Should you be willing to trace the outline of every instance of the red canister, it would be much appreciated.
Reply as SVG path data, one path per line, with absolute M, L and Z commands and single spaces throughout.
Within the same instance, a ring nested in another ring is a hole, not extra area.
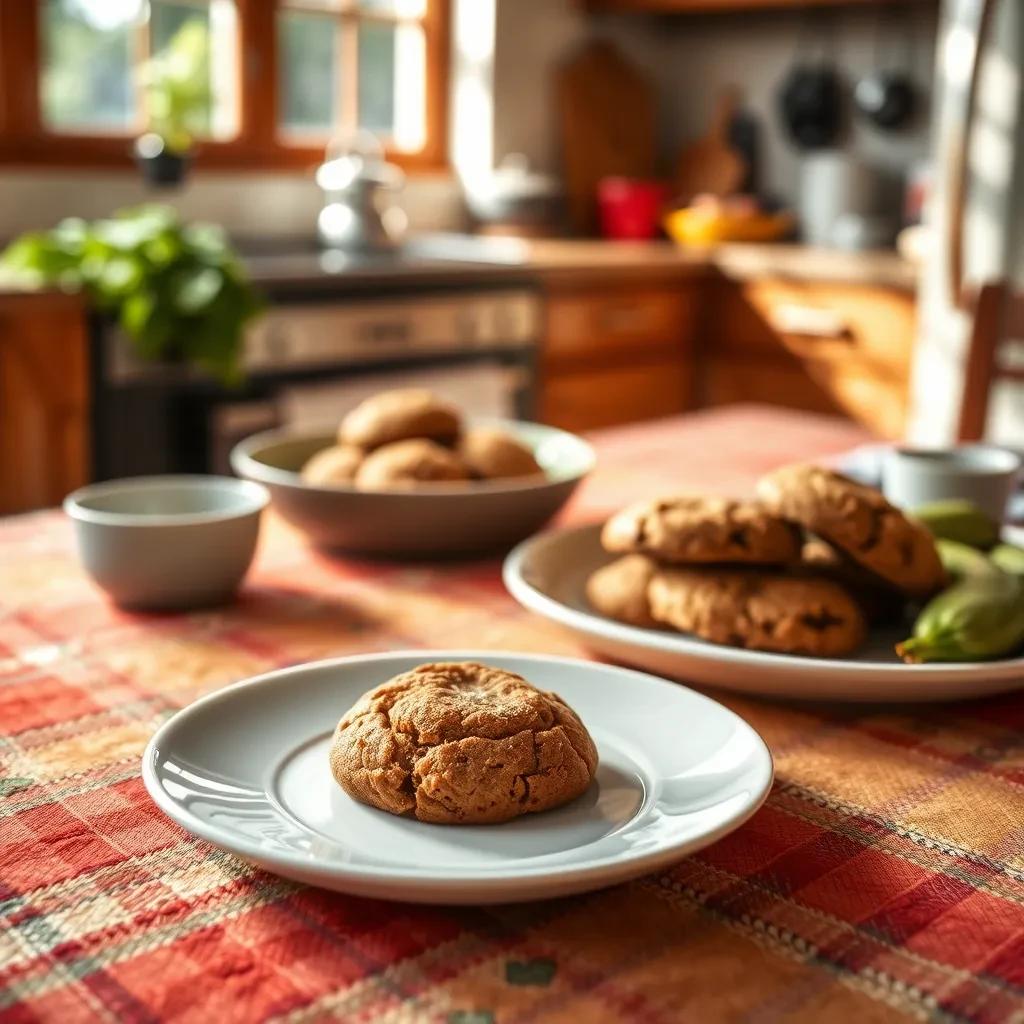
M 662 209 L 668 195 L 667 186 L 660 181 L 619 177 L 606 177 L 598 182 L 598 203 L 602 236 L 617 240 L 646 240 L 655 237 L 659 232 Z

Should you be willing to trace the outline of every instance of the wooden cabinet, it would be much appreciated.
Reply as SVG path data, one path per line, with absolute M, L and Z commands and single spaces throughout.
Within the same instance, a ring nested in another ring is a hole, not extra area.
M 718 281 L 709 292 L 710 302 L 702 319 L 701 346 L 704 353 L 700 389 L 703 402 L 714 405 L 734 401 L 766 402 L 802 409 L 845 414 L 885 437 L 902 434 L 916 325 L 915 298 L 911 291 L 872 285 L 851 285 L 764 278 L 746 282 Z
M 682 412 L 692 405 L 693 380 L 692 337 L 697 305 L 696 283 L 678 279 L 661 283 L 623 284 L 606 280 L 588 280 L 584 286 L 549 286 L 546 307 L 546 328 L 540 367 L 539 415 L 543 421 L 570 430 L 579 431 Z
M 0 294 L 0 515 L 58 504 L 67 493 L 88 480 L 89 422 L 88 353 L 85 317 L 81 303 L 72 296 L 49 294 Z

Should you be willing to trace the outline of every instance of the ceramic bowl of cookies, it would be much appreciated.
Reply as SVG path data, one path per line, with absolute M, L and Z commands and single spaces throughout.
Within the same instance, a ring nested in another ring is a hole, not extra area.
M 235 473 L 269 488 L 274 508 L 320 548 L 379 557 L 456 557 L 504 550 L 541 528 L 560 510 L 596 462 L 592 448 L 577 436 L 540 424 L 489 418 L 466 418 L 453 406 L 421 388 L 383 392 L 348 411 L 335 432 L 267 431 L 244 440 L 232 450 L 231 461 Z

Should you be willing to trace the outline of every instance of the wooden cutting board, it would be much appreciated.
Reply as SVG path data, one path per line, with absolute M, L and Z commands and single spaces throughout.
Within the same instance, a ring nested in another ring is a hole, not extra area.
M 575 230 L 584 234 L 594 234 L 597 226 L 596 185 L 603 177 L 615 175 L 644 178 L 654 177 L 656 168 L 656 102 L 653 88 L 645 76 L 637 69 L 608 40 L 591 40 L 556 70 L 556 94 L 560 120 L 565 183 L 569 216 Z
M 718 95 L 709 131 L 706 136 L 684 147 L 679 156 L 676 175 L 677 200 L 686 205 L 698 194 L 705 193 L 717 196 L 728 196 L 738 191 L 745 177 L 746 167 L 741 155 L 729 145 L 729 130 L 739 98 L 733 89 L 725 89 Z

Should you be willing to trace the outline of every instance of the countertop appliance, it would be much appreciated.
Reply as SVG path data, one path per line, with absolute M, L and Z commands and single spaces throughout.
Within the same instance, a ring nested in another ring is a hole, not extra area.
M 380 143 L 372 133 L 359 130 L 349 137 L 333 140 L 327 147 L 325 161 L 316 171 L 316 182 L 325 194 L 325 203 L 317 219 L 318 234 L 324 245 L 347 251 L 376 252 L 391 250 L 399 245 L 408 223 L 404 210 L 398 205 L 395 195 L 405 182 L 401 169 L 385 160 Z
M 966 351 L 972 324 L 972 294 L 983 283 L 1005 281 L 1018 291 L 1024 288 L 1024 104 L 1021 99 L 1024 70 L 1024 4 L 1018 0 L 942 0 L 934 93 L 933 142 L 933 188 L 926 205 L 925 225 L 930 234 L 921 283 L 920 331 L 912 384 L 909 434 L 916 443 L 939 445 L 954 440 L 963 385 Z M 988 436 L 992 441 L 1024 448 L 1024 384 L 1000 383 L 991 396 Z
M 248 331 L 244 350 L 245 384 L 234 390 L 184 367 L 139 361 L 114 325 L 97 319 L 94 323 L 93 354 L 94 419 L 93 466 L 95 479 L 154 473 L 223 471 L 232 443 L 259 430 L 301 422 L 334 425 L 349 406 L 371 391 L 420 382 L 452 396 L 478 414 L 531 416 L 533 406 L 537 341 L 541 328 L 541 299 L 537 286 L 515 274 L 459 284 L 458 277 L 397 275 L 390 280 L 377 261 L 371 286 L 360 273 L 332 275 L 328 281 L 299 276 L 266 278 L 270 308 Z

